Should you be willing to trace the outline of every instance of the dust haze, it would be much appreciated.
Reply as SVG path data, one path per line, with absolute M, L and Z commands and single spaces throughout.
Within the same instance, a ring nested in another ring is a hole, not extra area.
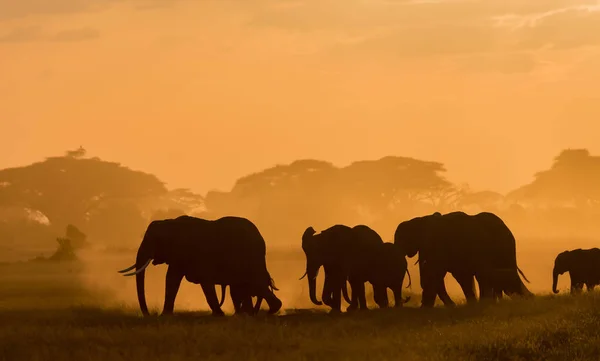
M 551 289 L 551 274 L 555 256 L 564 250 L 597 247 L 600 232 L 599 215 L 600 156 L 593 155 L 586 149 L 566 149 L 551 157 L 551 167 L 536 169 L 531 182 L 504 194 L 490 190 L 475 190 L 465 183 L 453 183 L 446 177 L 447 169 L 441 162 L 391 155 L 380 159 L 358 160 L 343 168 L 324 160 L 304 159 L 287 164 L 280 164 L 240 177 L 229 191 L 210 191 L 205 194 L 198 194 L 189 189 L 169 189 L 158 176 L 88 155 L 85 148 L 80 147 L 29 165 L 0 171 L 0 194 L 3 200 L 1 231 L 2 263 L 37 266 L 67 265 L 69 272 L 55 282 L 80 287 L 97 306 L 137 308 L 135 278 L 125 277 L 115 272 L 132 264 L 146 228 L 151 220 L 172 218 L 185 214 L 212 220 L 231 214 L 246 217 L 257 225 L 267 244 L 267 266 L 279 290 L 275 293 L 284 303 L 284 310 L 314 308 L 309 299 L 306 280 L 299 281 L 307 266 L 300 239 L 304 229 L 312 225 L 318 232 L 336 224 L 365 224 L 377 231 L 385 242 L 393 242 L 393 234 L 399 222 L 434 212 L 445 213 L 460 210 L 471 214 L 486 211 L 500 215 L 517 239 L 517 262 L 531 282 L 527 287 L 537 294 L 548 294 Z M 164 295 L 166 266 L 160 265 L 147 269 L 146 292 L 149 307 L 156 312 L 161 311 Z M 176 309 L 194 311 L 209 309 L 200 286 L 184 281 L 176 300 Z M 411 288 L 404 290 L 413 297 L 408 305 L 417 306 L 420 298 L 419 272 L 414 259 L 408 259 L 412 282 Z M 464 302 L 464 297 L 455 280 L 448 274 L 446 281 L 449 293 L 457 302 Z M 15 277 L 37 279 L 33 268 L 24 274 L 15 269 Z M 568 289 L 568 276 L 559 279 L 559 289 Z M 227 295 L 223 311 L 234 311 Z M 317 285 L 322 287 L 322 272 Z

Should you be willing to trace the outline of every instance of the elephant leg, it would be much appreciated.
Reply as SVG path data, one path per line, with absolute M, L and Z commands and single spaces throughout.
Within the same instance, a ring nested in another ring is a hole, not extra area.
M 241 310 L 242 304 L 243 301 L 241 299 L 239 295 L 235 295 L 236 293 L 235 288 L 233 289 L 230 288 L 230 292 L 234 309 L 234 314 L 238 314 L 242 312 Z
M 437 295 L 446 307 L 453 307 L 456 305 L 449 296 L 445 286 L 444 279 L 446 272 L 442 270 L 434 268 L 428 265 L 425 265 L 425 262 L 419 262 L 419 268 L 421 276 L 422 298 L 421 307 L 428 308 L 434 306 L 436 297 Z
M 262 298 L 266 301 L 269 308 L 268 314 L 274 314 L 278 312 L 281 308 L 283 304 L 281 300 L 271 291 L 268 286 L 264 285 L 265 286 L 257 286 L 256 289 L 258 290 L 257 295 L 257 306 L 259 306 L 259 302 L 262 302 Z M 258 312 L 258 308 L 256 308 L 256 312 Z
M 351 284 L 351 294 L 352 292 L 351 298 L 351 302 L 347 308 L 346 311 L 350 312 L 351 311 L 357 310 L 359 307 L 358 294 L 358 290 L 354 289 Z
M 169 266 L 167 270 L 166 276 L 165 289 L 165 297 L 162 315 L 172 315 L 173 313 L 175 300 L 182 280 L 184 275 L 177 267 Z
M 389 302 L 387 294 L 387 287 L 384 287 L 380 285 L 373 285 L 373 294 L 375 303 L 381 308 L 386 308 L 389 306 Z
M 234 286 L 230 286 L 230 293 L 234 307 L 234 314 L 241 314 L 247 311 L 247 307 L 249 307 L 244 303 L 248 302 L 247 298 L 250 298 L 250 303 L 252 302 L 251 297 L 247 297 L 237 284 Z
M 267 302 L 269 309 L 268 313 L 270 314 L 274 314 L 278 312 L 281 308 L 283 304 L 282 301 L 271 292 L 268 296 L 269 297 L 264 297 Z
M 362 282 L 357 282 L 357 286 L 359 287 L 359 293 L 358 297 L 359 305 L 359 309 L 364 310 L 368 310 L 368 306 L 366 300 L 366 295 L 365 282 L 360 281 Z
M 352 303 L 347 309 L 347 311 L 358 309 L 356 308 L 363 310 L 368 309 L 366 303 L 365 287 L 364 282 L 357 280 L 353 279 L 350 283 L 352 291 Z
M 450 299 L 445 289 L 444 281 L 445 271 L 439 270 L 427 265 L 425 261 L 421 261 L 419 264 L 419 269 L 421 277 L 420 281 L 422 290 L 422 296 L 421 307 L 426 308 L 434 307 L 436 297 L 439 293 L 441 299 L 446 304 L 445 298 Z
M 407 302 L 411 298 L 409 297 L 405 300 L 402 299 L 402 284 L 399 284 L 401 285 L 392 288 L 392 291 L 394 295 L 394 307 L 398 308 L 403 307 L 403 304 Z
M 494 272 L 494 282 L 493 286 L 500 294 L 503 292 L 512 298 L 515 296 L 528 297 L 533 295 L 527 288 L 521 279 L 519 275 L 519 269 L 505 268 L 503 269 L 499 269 Z
M 220 307 L 219 304 L 214 284 L 210 283 L 201 283 L 202 289 L 205 295 L 206 300 L 214 316 L 222 316 L 225 314 Z M 232 288 L 230 287 L 230 293 Z
M 351 296 L 351 300 L 350 304 L 345 311 L 350 312 L 358 309 L 360 305 L 359 299 L 360 293 L 360 291 L 355 282 L 354 279 L 350 278 L 349 280 L 343 281 L 350 284 Z
M 434 306 L 436 296 L 436 292 L 435 289 L 428 288 L 424 288 L 422 294 L 422 298 L 421 307 L 424 308 L 430 308 Z
M 571 294 L 579 294 L 581 291 L 583 287 L 583 283 L 581 282 L 579 278 L 571 276 Z
M 332 291 L 332 299 L 330 307 L 332 307 L 330 313 L 341 313 L 341 290 L 343 283 L 347 278 L 336 275 L 332 280 L 333 284 Z M 354 295 L 354 290 L 352 292 Z
M 324 275 L 325 275 L 322 294 L 321 298 L 323 303 L 326 305 L 331 307 L 332 299 L 332 286 L 331 271 L 328 267 L 324 266 Z
M 472 304 L 478 302 L 475 293 L 475 288 L 474 279 L 473 275 L 465 273 L 466 274 L 453 274 L 453 275 L 459 284 L 466 298 L 467 304 Z
M 244 313 L 250 315 L 254 315 L 253 298 L 251 295 L 247 294 L 243 295 L 240 309 L 242 313 Z
M 494 299 L 494 293 L 499 291 L 502 292 L 502 287 L 497 280 L 493 281 L 491 274 L 488 272 L 479 272 L 474 276 L 477 280 L 479 287 L 479 293 L 480 293 L 479 297 L 480 301 L 488 301 Z
M 490 298 L 494 298 L 495 291 L 496 292 L 497 292 L 495 288 L 494 288 L 487 282 L 479 282 L 480 297 L 480 301 L 489 300 Z
M 456 303 L 452 300 L 447 292 L 444 281 L 443 277 L 438 283 L 436 290 L 437 295 L 444 304 L 444 306 L 449 307 L 455 307 Z M 435 302 L 435 296 L 432 305 L 433 307 L 434 300 Z
M 499 301 L 501 300 L 503 296 L 503 292 L 502 289 L 497 288 L 493 288 L 492 290 L 493 296 L 494 301 Z

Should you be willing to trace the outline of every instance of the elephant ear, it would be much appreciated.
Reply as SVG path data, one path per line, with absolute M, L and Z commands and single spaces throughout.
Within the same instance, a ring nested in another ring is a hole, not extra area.
M 314 237 L 316 232 L 313 227 L 308 227 L 304 232 L 302 236 L 302 247 L 305 251 L 307 247 L 309 248 L 313 245 L 316 240 Z

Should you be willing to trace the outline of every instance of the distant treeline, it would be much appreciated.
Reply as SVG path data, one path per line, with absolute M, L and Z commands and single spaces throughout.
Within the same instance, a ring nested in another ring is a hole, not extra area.
M 328 162 L 316 160 L 299 160 L 287 165 L 280 165 L 240 178 L 229 192 L 212 191 L 203 196 L 186 189 L 168 189 L 155 175 L 132 170 L 117 163 L 85 157 L 85 150 L 81 149 L 23 167 L 0 170 L 0 250 L 27 247 L 54 249 L 56 236 L 62 234 L 67 225 L 74 225 L 85 233 L 89 244 L 113 247 L 126 247 L 138 245 L 149 221 L 186 214 L 212 219 L 226 215 L 244 216 L 256 223 L 270 246 L 299 244 L 302 231 L 308 226 L 323 229 L 336 223 L 369 225 L 388 240 L 399 221 L 428 213 L 461 210 L 470 213 L 493 211 L 505 220 L 518 237 L 594 237 L 600 234 L 600 157 L 590 155 L 586 149 L 564 150 L 555 158 L 551 168 L 535 174 L 534 181 L 504 195 L 493 191 L 471 191 L 467 185 L 453 184 L 444 177 L 446 170 L 442 163 L 403 157 L 390 156 L 377 160 L 355 162 L 346 167 L 337 167 Z

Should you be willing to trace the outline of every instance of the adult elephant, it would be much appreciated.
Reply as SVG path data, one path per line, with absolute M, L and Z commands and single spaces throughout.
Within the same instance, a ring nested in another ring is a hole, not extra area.
M 129 276 L 136 275 L 137 294 L 141 311 L 146 317 L 149 313 L 146 302 L 144 284 L 145 270 L 151 262 L 155 265 L 166 263 L 168 267 L 166 277 L 165 299 L 162 314 L 172 314 L 175 300 L 181 281 L 185 277 L 189 282 L 201 285 L 208 303 L 214 315 L 223 315 L 215 290 L 215 285 L 230 286 L 235 295 L 234 304 L 245 305 L 246 309 L 251 309 L 252 295 L 258 295 L 266 300 L 270 308 L 269 313 L 276 313 L 283 304 L 274 294 L 275 287 L 266 266 L 266 247 L 264 239 L 255 225 L 246 218 L 230 216 L 213 220 L 209 220 L 188 216 L 181 216 L 174 219 L 157 220 L 150 223 L 138 250 L 135 264 L 119 272 L 135 271 L 124 275 Z
M 592 291 L 596 285 L 600 284 L 600 248 L 592 248 L 590 249 L 576 249 L 559 253 L 555 259 L 553 271 L 553 278 L 552 289 L 554 293 L 559 293 L 557 288 L 558 282 L 558 276 L 566 272 L 569 272 L 571 282 L 570 293 L 581 293 L 584 283 L 588 291 Z
M 394 242 L 410 258 L 419 253 L 419 264 L 422 289 L 423 287 L 422 307 L 432 307 L 437 294 L 443 291 L 445 274 L 449 272 L 455 277 L 464 292 L 468 302 L 476 301 L 473 278 L 477 279 L 480 289 L 480 299 L 497 298 L 503 292 L 510 296 L 516 295 L 527 296 L 533 295 L 522 282 L 519 273 L 528 282 L 525 276 L 517 266 L 516 257 L 516 241 L 511 231 L 501 219 L 493 213 L 483 212 L 471 216 L 463 212 L 453 212 L 443 215 L 437 212 L 430 215 L 415 218 L 400 223 L 395 231 Z

